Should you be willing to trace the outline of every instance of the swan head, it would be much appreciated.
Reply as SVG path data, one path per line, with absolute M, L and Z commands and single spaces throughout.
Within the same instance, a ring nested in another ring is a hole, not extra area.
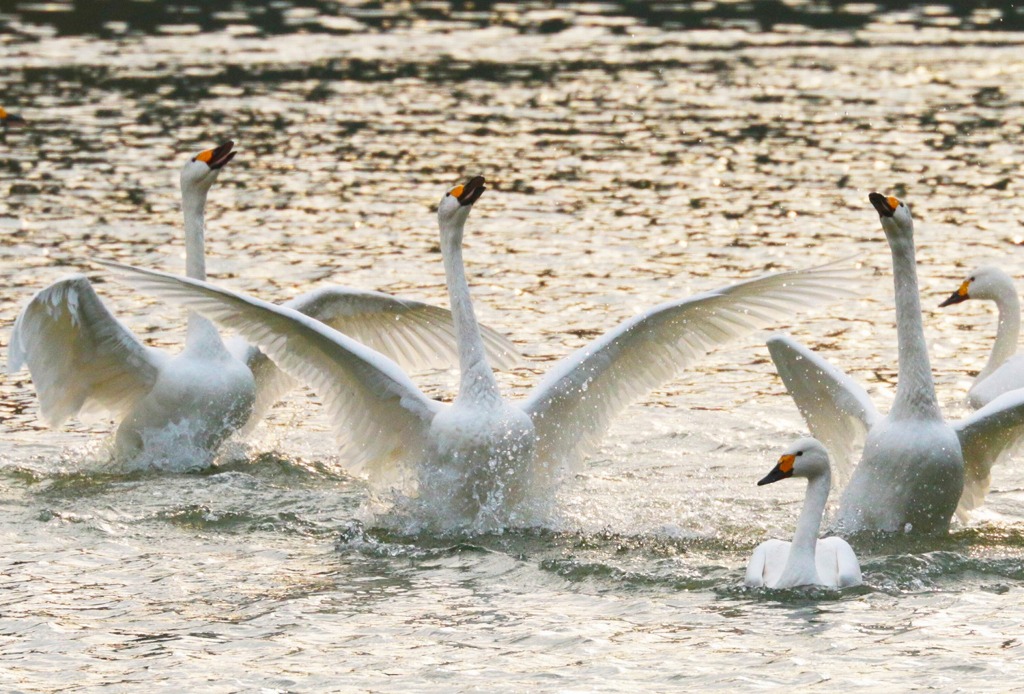
M 1014 294 L 1015 290 L 1012 278 L 996 266 L 983 266 L 972 271 L 955 292 L 938 306 L 944 307 L 962 302 L 971 299 L 996 300 L 1007 293 Z
M 913 219 L 909 207 L 897 198 L 893 196 L 886 196 L 873 191 L 869 196 L 869 200 L 879 214 L 882 227 L 888 237 L 901 237 L 913 235 Z
M 438 206 L 438 221 L 442 230 L 450 230 L 461 229 L 469 215 L 473 205 L 480 197 L 486 189 L 484 176 L 476 176 L 463 185 L 458 185 L 447 191 Z
M 24 127 L 27 123 L 24 118 L 19 115 L 7 111 L 2 107 L 0 107 L 0 123 L 5 129 L 8 128 Z
M 756 484 L 761 486 L 792 477 L 801 477 L 809 479 L 813 479 L 830 473 L 829 457 L 826 449 L 822 443 L 813 438 L 802 438 L 790 445 L 782 455 L 773 469 Z
M 233 149 L 234 142 L 230 140 L 217 147 L 200 152 L 189 159 L 182 168 L 180 182 L 182 191 L 196 190 L 205 193 L 213 184 L 222 168 L 233 159 L 236 153 Z

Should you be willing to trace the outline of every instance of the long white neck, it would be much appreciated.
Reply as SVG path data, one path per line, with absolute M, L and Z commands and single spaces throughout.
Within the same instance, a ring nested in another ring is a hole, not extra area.
M 186 275 L 190 278 L 206 281 L 205 254 L 205 208 L 208 190 L 191 188 L 183 191 L 182 206 L 184 221 L 186 256 Z M 195 312 L 189 312 L 186 339 L 186 348 L 206 349 L 223 345 L 218 332 L 212 322 Z
M 815 561 L 816 548 L 821 523 L 830 488 L 830 472 L 827 471 L 820 475 L 809 479 L 804 502 L 797 524 L 786 565 L 779 579 L 780 587 L 786 587 L 796 585 L 820 584 Z
M 898 345 L 898 382 L 896 396 L 889 416 L 895 418 L 928 418 L 941 420 L 941 413 L 938 406 L 923 327 L 916 270 L 915 248 L 912 236 L 908 235 L 888 236 L 893 264 Z
M 461 241 L 462 235 L 462 224 L 458 224 L 451 229 L 441 231 L 441 243 L 451 310 L 453 317 L 460 362 L 460 388 L 457 400 L 485 401 L 500 398 L 497 382 L 487 361 L 483 341 L 473 307 L 463 262 Z
M 1021 320 L 1020 302 L 1014 285 L 1010 283 L 1005 287 L 1001 287 L 994 300 L 998 310 L 998 324 L 995 342 L 986 365 L 978 375 L 974 382 L 981 382 L 1016 353 L 1020 336 Z

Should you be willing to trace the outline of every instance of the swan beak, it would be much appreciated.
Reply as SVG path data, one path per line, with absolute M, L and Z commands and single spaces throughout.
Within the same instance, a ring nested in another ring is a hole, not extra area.
M 762 479 L 757 484 L 757 486 L 767 485 L 792 476 L 795 462 L 795 455 L 788 454 L 780 457 L 776 466 Z
M 962 284 L 951 296 L 941 303 L 939 305 L 940 308 L 960 303 L 969 299 L 970 299 L 969 290 L 970 280 L 966 280 Z
M 0 109 L 0 119 L 3 123 L 4 127 L 9 127 L 13 128 L 24 127 L 28 124 L 23 117 L 17 114 L 11 113 L 1 108 Z
M 485 185 L 485 180 L 483 176 L 476 176 L 463 186 L 458 187 L 451 192 L 457 199 L 462 206 L 470 206 L 476 202 L 486 189 Z
M 206 150 L 195 156 L 196 160 L 206 163 L 212 171 L 223 167 L 234 158 L 236 152 L 232 151 L 234 143 L 230 140 L 214 149 Z
M 895 198 L 891 196 L 887 197 L 875 192 L 869 194 L 869 200 L 881 217 L 893 217 L 895 213 L 895 209 L 899 206 L 899 201 Z

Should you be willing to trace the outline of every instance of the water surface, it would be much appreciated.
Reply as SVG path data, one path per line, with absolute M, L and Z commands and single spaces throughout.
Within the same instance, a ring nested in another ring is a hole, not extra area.
M 88 259 L 100 257 L 171 270 L 184 268 L 176 180 L 183 156 L 231 138 L 241 151 L 210 192 L 207 265 L 217 282 L 276 301 L 333 282 L 445 303 L 433 208 L 447 186 L 479 172 L 490 182 L 467 227 L 466 259 L 479 315 L 518 342 L 529 363 L 500 379 L 510 395 L 522 396 L 552 362 L 645 307 L 771 270 L 800 267 L 858 254 L 857 298 L 779 324 L 863 383 L 883 410 L 892 399 L 896 366 L 889 255 L 867 192 L 902 195 L 914 209 L 926 326 L 941 403 L 951 417 L 965 414 L 962 398 L 991 345 L 995 315 L 984 305 L 934 310 L 972 266 L 991 260 L 1022 276 L 1023 13 L 1007 3 L 966 11 L 940 5 L 752 3 L 447 4 L 219 3 L 201 6 L 125 2 L 100 15 L 62 3 L 21 3 L 0 15 L 0 95 L 34 124 L 0 144 L 1 348 L 17 312 L 33 292 L 69 272 L 86 272 L 117 315 L 150 344 L 173 347 L 183 338 L 183 312 L 112 281 Z M 758 541 L 790 534 L 803 492 L 799 484 L 754 485 L 804 425 L 771 367 L 761 333 L 703 361 L 623 414 L 594 458 L 559 490 L 556 515 L 542 526 L 489 535 L 430 535 L 344 469 L 314 396 L 298 390 L 249 439 L 229 445 L 216 468 L 201 473 L 159 474 L 111 468 L 105 458 L 111 422 L 74 423 L 58 433 L 41 427 L 27 372 L 0 379 L 0 688 L 13 691 L 129 691 L 161 685 L 213 692 L 243 691 L 581 689 L 590 691 L 828 687 L 1013 691 L 1024 676 L 1024 471 L 1019 460 L 997 469 L 986 507 L 944 539 L 857 541 L 867 586 L 849 592 L 750 592 L 739 587 L 746 558 Z M 415 377 L 433 396 L 451 397 L 455 374 L 433 373 Z

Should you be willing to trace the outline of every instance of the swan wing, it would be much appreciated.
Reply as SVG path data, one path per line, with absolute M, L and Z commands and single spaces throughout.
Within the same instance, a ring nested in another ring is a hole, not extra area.
M 244 435 L 249 434 L 266 415 L 270 408 L 296 386 L 297 381 L 282 370 L 262 351 L 257 347 L 252 345 L 243 337 L 236 335 L 225 341 L 225 346 L 232 355 L 247 366 L 252 374 L 256 388 L 256 397 L 251 415 L 241 430 Z
M 763 542 L 756 547 L 748 564 L 745 579 L 745 585 L 749 587 L 775 587 L 788 560 L 791 543 L 776 539 L 770 539 Z
M 746 570 L 744 584 L 749 587 L 762 587 L 766 584 L 765 577 L 765 570 L 767 555 L 767 542 L 758 545 L 755 549 L 748 563 Z
M 427 398 L 393 361 L 333 329 L 293 309 L 269 303 L 196 280 L 104 261 L 96 262 L 127 274 L 133 284 L 198 311 L 257 345 L 289 375 L 311 387 L 323 400 L 333 420 L 341 443 L 343 456 L 355 470 L 377 478 L 391 474 L 397 468 L 417 462 L 423 457 L 430 423 L 441 405 Z
M 165 356 L 156 350 L 145 346 L 109 312 L 84 275 L 73 275 L 52 284 L 35 294 L 17 317 L 10 340 L 8 369 L 11 374 L 27 364 L 39 398 L 42 418 L 51 426 L 57 427 L 72 416 L 102 411 L 123 415 L 142 397 L 151 390 Z
M 952 423 L 960 441 L 965 467 L 964 488 L 957 511 L 962 519 L 966 513 L 982 504 L 990 484 L 992 467 L 1010 456 L 1024 440 L 1024 388 L 1001 395 L 967 417 Z
M 288 301 L 283 305 L 313 318 L 396 361 L 401 368 L 412 371 L 430 369 L 449 368 L 459 361 L 451 311 L 425 303 L 398 298 L 384 293 L 335 286 L 314 290 Z M 295 385 L 295 381 L 257 348 L 243 342 L 230 345 L 233 353 L 250 367 L 257 384 L 257 398 L 249 425 L 249 429 L 265 416 L 266 412 Z M 480 326 L 489 362 L 499 369 L 510 369 L 520 361 L 521 356 L 511 341 L 489 328 Z
M 858 559 L 852 547 L 844 539 L 837 537 L 829 537 L 818 540 L 816 548 L 816 567 L 820 578 L 824 585 L 841 588 L 856 586 L 862 584 L 862 576 Z
M 413 300 L 402 299 L 380 292 L 359 290 L 345 287 L 328 287 L 312 291 L 289 301 L 285 305 L 313 318 L 392 358 L 404 369 L 415 370 L 449 368 L 458 363 L 458 352 L 452 315 L 449 310 Z M 515 346 L 506 337 L 482 325 L 481 332 L 489 362 L 494 368 L 507 369 L 518 364 L 522 359 Z
M 972 408 L 980 408 L 989 403 L 1001 395 L 1024 386 L 1024 355 L 1018 354 L 1009 359 L 982 381 L 973 384 L 968 393 L 968 402 Z
M 823 443 L 830 453 L 835 473 L 834 485 L 843 486 L 852 473 L 854 450 L 862 445 L 868 431 L 879 418 L 878 412 L 865 390 L 854 380 L 808 348 L 789 336 L 777 335 L 767 339 L 767 345 L 774 364 L 787 389 L 805 420 L 812 435 Z
M 637 398 L 674 377 L 688 365 L 713 348 L 739 338 L 778 319 L 791 316 L 795 309 L 825 302 L 845 293 L 846 272 L 831 265 L 803 271 L 791 271 L 764 276 L 681 300 L 664 303 L 630 319 L 556 364 L 522 405 L 535 424 L 539 457 L 552 464 L 573 464 L 595 449 L 614 416 Z

